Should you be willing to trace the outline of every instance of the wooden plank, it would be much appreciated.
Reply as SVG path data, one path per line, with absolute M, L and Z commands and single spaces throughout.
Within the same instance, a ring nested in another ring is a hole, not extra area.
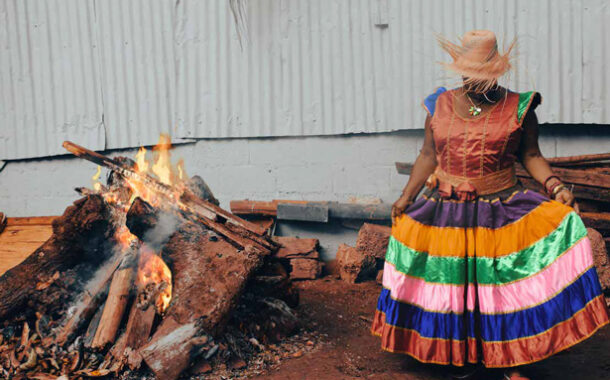
M 16 225 L 7 225 L 6 229 L 0 234 L 0 276 L 8 270 L 19 264 L 52 236 L 52 227 L 49 225 Z
M 552 164 L 568 164 L 583 163 L 603 161 L 610 160 L 610 153 L 605 153 L 603 154 L 596 154 L 575 156 L 555 157 L 551 158 L 547 158 L 547 161 Z
M 610 230 L 610 213 L 596 212 L 581 212 L 580 216 L 587 227 L 592 228 L 599 230 L 608 231 Z
M 553 167 L 553 171 L 563 182 L 578 185 L 591 186 L 610 189 L 610 175 L 591 171 Z M 531 177 L 527 171 L 520 165 L 516 165 L 517 176 L 526 178 Z
M 54 219 L 55 219 L 59 216 L 39 216 L 35 217 L 11 217 L 7 218 L 7 226 L 16 225 L 51 225 Z

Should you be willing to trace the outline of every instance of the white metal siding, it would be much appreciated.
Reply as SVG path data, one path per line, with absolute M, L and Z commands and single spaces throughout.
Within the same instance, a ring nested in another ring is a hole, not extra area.
M 503 45 L 516 36 L 519 40 L 514 72 L 506 84 L 516 90 L 539 90 L 545 100 L 537 112 L 542 123 L 609 123 L 610 84 L 605 68 L 610 62 L 609 33 L 610 13 L 607 1 L 536 0 L 461 0 L 246 0 L 249 38 L 241 49 L 228 0 L 82 0 L 33 1 L 0 0 L 0 42 L 4 50 L 0 58 L 0 160 L 61 154 L 60 141 L 68 137 L 99 150 L 154 144 L 160 131 L 170 131 L 174 138 L 203 138 L 320 135 L 387 131 L 422 127 L 424 115 L 420 107 L 421 99 L 439 85 L 459 85 L 458 79 L 442 71 L 436 62 L 449 59 L 434 42 L 435 32 L 455 39 L 471 28 L 493 29 Z
M 61 153 L 61 142 L 68 137 L 96 149 L 104 149 L 104 133 L 102 122 L 103 113 L 99 77 L 100 66 L 95 38 L 95 14 L 92 0 L 59 0 L 45 1 L 1 0 L 0 5 L 0 45 L 2 49 L 0 56 L 0 159 L 7 159 L 46 156 Z

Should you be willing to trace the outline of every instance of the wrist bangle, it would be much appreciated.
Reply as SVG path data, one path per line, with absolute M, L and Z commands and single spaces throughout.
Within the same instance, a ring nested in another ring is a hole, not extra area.
M 567 188 L 563 183 L 561 183 L 557 185 L 552 189 L 552 193 L 551 193 L 553 200 L 557 194 L 561 191 L 564 190 L 568 189 Z
M 555 175 L 552 175 L 548 177 L 547 178 L 543 183 L 543 187 L 547 192 L 548 193 L 552 192 L 552 189 L 557 185 L 561 183 L 561 181 L 559 177 Z M 550 188 L 548 186 L 549 181 L 554 178 L 555 178 L 557 182 L 556 182 L 555 186 L 554 186 Z

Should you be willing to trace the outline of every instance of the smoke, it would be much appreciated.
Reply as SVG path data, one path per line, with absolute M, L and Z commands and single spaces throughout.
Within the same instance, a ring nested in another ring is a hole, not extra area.
M 171 213 L 165 212 L 161 212 L 159 215 L 157 224 L 151 229 L 145 232 L 144 236 L 142 237 L 142 241 L 156 251 L 159 252 L 163 246 L 171 236 L 177 229 L 180 223 L 180 221 L 178 217 Z

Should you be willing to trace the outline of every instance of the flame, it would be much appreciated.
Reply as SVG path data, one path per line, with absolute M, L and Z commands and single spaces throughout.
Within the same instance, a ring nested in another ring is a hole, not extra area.
M 115 238 L 120 245 L 121 247 L 126 248 L 130 247 L 132 244 L 138 240 L 138 238 L 130 232 L 128 228 L 124 225 L 120 227 L 119 227 L 115 233 Z
M 101 166 L 99 165 L 98 164 L 96 172 L 92 178 L 91 178 L 93 182 L 93 186 L 94 190 L 98 192 L 101 191 L 102 187 L 101 182 L 100 184 L 99 180 L 101 173 Z
M 138 286 L 145 287 L 150 284 L 154 284 L 159 291 L 158 297 L 155 301 L 155 305 L 159 313 L 163 313 L 169 306 L 172 296 L 172 273 L 161 257 L 154 252 L 147 246 L 143 244 L 140 251 L 140 256 L 138 272 Z
M 187 178 L 184 168 L 184 162 L 181 158 L 174 166 L 171 160 L 171 139 L 169 135 L 161 133 L 158 143 L 153 149 L 153 160 L 152 162 L 147 159 L 147 150 L 141 147 L 135 157 L 136 163 L 135 170 L 140 174 L 150 175 L 157 178 L 161 182 L 167 185 L 173 186 L 177 189 L 176 198 L 180 196 L 178 190 L 183 183 Z M 156 207 L 162 206 L 160 199 L 155 192 L 137 181 L 132 179 L 126 179 L 132 190 L 132 196 L 129 203 L 130 205 L 137 196 Z
M 146 156 L 147 150 L 143 147 L 141 147 L 135 157 L 137 166 L 137 171 L 141 173 L 147 173 L 149 169 L 149 164 L 146 158 Z
M 174 166 L 171 160 L 171 139 L 169 135 L 162 134 L 157 145 L 153 149 L 153 161 L 147 158 L 148 151 L 142 146 L 135 155 L 134 170 L 141 174 L 155 177 L 161 182 L 174 188 L 173 196 L 178 200 L 183 189 L 184 181 L 188 178 L 184 169 L 184 162 L 181 158 Z M 169 306 L 172 296 L 172 273 L 161 257 L 143 243 L 140 248 L 140 255 L 137 280 L 139 287 L 153 286 L 154 294 L 158 294 L 155 303 L 156 308 L 159 313 L 163 313 Z M 164 197 L 134 178 L 124 177 L 125 183 L 130 187 L 132 194 L 129 202 L 122 198 L 119 191 L 112 191 L 113 189 L 104 188 L 99 182 L 102 167 L 98 166 L 96 173 L 93 177 L 94 189 L 103 196 L 104 200 L 122 212 L 126 213 L 135 199 L 139 197 L 154 207 L 162 208 L 167 206 L 164 202 Z M 130 232 L 126 225 L 122 225 L 115 231 L 115 238 L 124 253 L 138 243 L 138 238 Z

